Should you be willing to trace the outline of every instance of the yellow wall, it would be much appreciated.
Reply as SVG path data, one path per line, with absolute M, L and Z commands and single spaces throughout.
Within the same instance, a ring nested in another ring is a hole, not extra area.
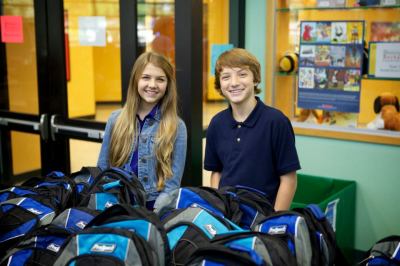
M 207 96 L 207 100 L 216 100 L 225 99 L 214 89 L 214 83 L 215 77 L 210 75 L 211 55 L 211 46 L 214 44 L 227 44 L 229 41 L 229 1 L 225 0 L 208 0 L 208 14 L 207 12 L 208 20 L 207 19 L 208 27 L 208 31 L 207 35 L 208 39 L 208 52 L 207 71 L 208 81 Z
M 35 30 L 34 24 L 33 7 L 33 3 L 26 3 L 22 5 L 8 5 L 4 3 L 4 15 L 23 16 L 23 27 L 24 43 L 6 43 L 7 74 L 10 111 L 31 114 L 38 114 L 39 110 L 38 105 L 38 91 L 36 61 Z M 12 158 L 13 163 L 12 167 L 14 175 L 35 170 L 41 168 L 40 163 L 40 141 L 37 135 L 23 133 L 13 132 L 11 134 Z
M 89 0 L 83 1 L 69 0 L 64 2 L 64 8 L 68 14 L 68 25 L 70 56 L 70 69 L 71 77 L 68 83 L 68 101 L 69 117 L 74 117 L 95 115 L 95 102 L 112 102 L 121 101 L 121 82 L 120 49 L 119 26 L 119 6 L 117 0 L 97 3 Z M 106 46 L 102 47 L 80 46 L 79 41 L 79 36 L 78 21 L 80 16 L 106 16 Z

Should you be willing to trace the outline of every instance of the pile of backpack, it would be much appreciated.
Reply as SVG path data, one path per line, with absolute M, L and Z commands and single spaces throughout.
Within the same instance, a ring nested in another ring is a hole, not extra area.
M 32 178 L 20 185 L 0 191 L 0 265 L 102 265 L 335 265 L 343 265 L 343 261 L 339 260 L 334 231 L 323 213 L 316 204 L 288 211 L 275 211 L 263 193 L 255 189 L 244 187 L 226 187 L 219 190 L 207 187 L 186 187 L 174 190 L 163 201 L 160 207 L 153 211 L 146 210 L 146 196 L 145 191 L 138 178 L 119 168 L 111 168 L 103 171 L 95 167 L 84 167 L 80 171 L 67 176 L 59 172 L 53 172 L 43 178 Z

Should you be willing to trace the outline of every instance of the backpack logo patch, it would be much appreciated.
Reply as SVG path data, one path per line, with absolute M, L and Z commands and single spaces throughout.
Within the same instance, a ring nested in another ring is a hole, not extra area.
M 47 249 L 52 251 L 54 252 L 58 252 L 60 248 L 60 246 L 54 243 L 52 243 L 48 245 L 47 248 Z
M 205 229 L 213 236 L 214 236 L 218 233 L 217 232 L 213 226 L 212 224 L 207 224 L 203 226 L 205 227 Z
M 268 233 L 269 234 L 273 235 L 280 234 L 285 234 L 287 230 L 287 225 L 280 225 L 276 226 L 273 226 L 269 228 Z
M 115 204 L 109 201 L 108 200 L 105 204 L 105 208 L 108 208 L 114 205 Z
M 76 225 L 76 226 L 82 229 L 84 229 L 87 224 L 85 221 L 80 221 L 74 225 Z
M 42 212 L 34 208 L 31 208 L 27 209 L 28 211 L 36 215 L 40 215 L 44 212 Z
M 96 243 L 92 246 L 91 251 L 93 252 L 110 253 L 111 253 L 115 250 L 116 246 L 116 244 L 104 243 Z

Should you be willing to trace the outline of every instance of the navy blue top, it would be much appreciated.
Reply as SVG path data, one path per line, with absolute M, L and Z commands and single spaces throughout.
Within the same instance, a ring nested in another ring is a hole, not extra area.
M 267 196 L 273 205 L 274 204 L 277 192 L 280 182 L 280 176 L 301 169 L 295 145 L 295 139 L 293 129 L 289 120 L 285 115 L 278 110 L 265 105 L 257 96 L 257 103 L 254 109 L 245 121 L 241 123 L 234 120 L 231 107 L 217 114 L 211 121 L 207 131 L 204 169 L 210 171 L 221 172 L 221 178 L 219 187 L 240 185 L 254 188 L 263 191 Z
M 136 116 L 139 122 L 140 127 L 139 128 L 139 132 L 141 132 L 141 131 L 146 120 L 146 119 L 151 118 L 155 119 L 154 118 L 156 114 L 158 108 L 158 104 L 153 107 L 153 108 L 144 118 L 142 121 L 138 115 Z M 138 149 L 137 144 L 134 152 L 132 156 L 131 167 L 132 171 L 138 176 Z

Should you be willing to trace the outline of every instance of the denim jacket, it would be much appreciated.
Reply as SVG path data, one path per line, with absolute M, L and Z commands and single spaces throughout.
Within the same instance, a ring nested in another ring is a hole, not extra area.
M 156 173 L 156 159 L 154 151 L 155 136 L 159 126 L 161 114 L 158 109 L 154 118 L 150 118 L 146 119 L 138 139 L 138 177 L 146 191 L 148 201 L 156 200 L 154 208 L 156 208 L 168 192 L 180 187 L 180 186 L 185 164 L 187 144 L 187 131 L 184 123 L 180 118 L 177 130 L 177 134 L 172 157 L 172 171 L 173 175 L 170 179 L 166 180 L 165 185 L 162 191 L 157 191 L 157 187 L 158 179 Z M 97 165 L 103 169 L 110 167 L 109 160 L 109 148 L 112 129 L 121 110 L 118 110 L 113 112 L 107 122 Z M 122 168 L 131 172 L 131 161 L 135 148 L 132 145 L 129 159 Z

